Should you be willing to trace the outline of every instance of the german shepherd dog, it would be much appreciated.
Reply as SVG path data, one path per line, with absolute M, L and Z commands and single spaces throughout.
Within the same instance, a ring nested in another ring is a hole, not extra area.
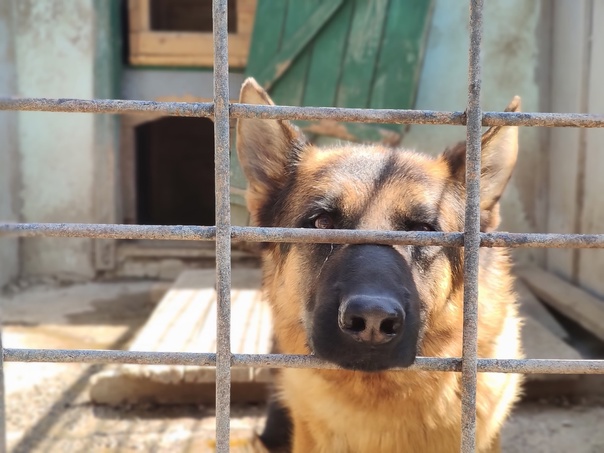
M 262 244 L 263 289 L 272 308 L 276 347 L 279 353 L 310 354 L 342 367 L 336 370 L 286 369 L 278 371 L 262 442 L 269 451 L 316 452 L 379 452 L 442 453 L 459 451 L 461 435 L 460 373 L 390 370 L 395 367 L 410 367 L 417 355 L 437 357 L 460 357 L 462 348 L 463 250 L 459 247 L 315 244 Z M 326 148 L 311 145 L 297 128 L 286 121 L 249 118 L 237 122 L 237 153 L 248 181 L 247 202 L 253 224 L 264 227 L 456 232 L 464 229 L 465 185 L 465 143 L 457 144 L 436 157 L 374 145 L 345 144 Z M 484 248 L 480 251 L 478 357 L 521 358 L 520 327 L 508 257 L 505 250 Z M 481 232 L 493 231 L 500 222 L 499 201 L 517 160 L 518 127 L 493 127 L 482 136 L 481 209 Z M 476 443 L 478 452 L 499 452 L 499 431 L 519 393 L 520 375 L 513 374 L 479 373 L 477 385 L 477 422 Z M 242 86 L 240 103 L 272 105 L 268 94 L 251 78 Z M 520 98 L 514 98 L 507 111 L 518 111 Z

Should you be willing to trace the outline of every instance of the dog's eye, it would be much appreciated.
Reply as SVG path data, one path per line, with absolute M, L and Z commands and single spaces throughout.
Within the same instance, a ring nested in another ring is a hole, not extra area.
M 323 213 L 316 217 L 314 221 L 314 227 L 318 229 L 333 229 L 334 227 L 334 221 L 330 215 L 326 213 Z
M 432 225 L 428 223 L 422 222 L 411 222 L 408 226 L 408 231 L 427 232 L 432 231 L 436 231 L 436 228 Z

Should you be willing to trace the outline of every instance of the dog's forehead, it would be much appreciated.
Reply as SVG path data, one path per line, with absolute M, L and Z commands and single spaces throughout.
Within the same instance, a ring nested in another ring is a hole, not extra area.
M 298 164 L 296 183 L 297 192 L 304 195 L 298 200 L 320 200 L 319 204 L 327 206 L 337 205 L 340 210 L 359 218 L 372 217 L 374 221 L 388 219 L 395 214 L 403 215 L 419 207 L 434 211 L 438 210 L 449 174 L 446 166 L 440 159 L 410 151 L 374 146 L 347 146 L 335 148 L 312 148 L 303 153 Z M 379 228 L 388 226 L 383 224 Z
M 442 180 L 445 176 L 445 168 L 438 160 L 426 155 L 407 150 L 389 148 L 378 146 L 362 146 L 345 146 L 334 148 L 313 148 L 303 155 L 298 167 L 299 175 L 306 181 L 313 181 L 318 184 L 338 185 L 351 184 L 357 184 L 382 185 L 394 183 L 401 186 L 407 183 L 430 184 L 436 180 Z

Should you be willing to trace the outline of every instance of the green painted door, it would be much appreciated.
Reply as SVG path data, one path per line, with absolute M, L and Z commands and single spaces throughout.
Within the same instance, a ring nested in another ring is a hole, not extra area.
M 259 0 L 256 15 L 246 75 L 254 77 L 266 89 L 277 104 L 303 106 L 329 106 L 359 108 L 384 108 L 407 109 L 414 106 L 422 60 L 432 8 L 433 0 Z M 395 147 L 399 142 L 407 126 L 349 123 L 336 125 L 329 121 L 297 122 L 310 139 L 319 143 L 333 139 L 361 142 L 381 142 Z M 245 188 L 245 180 L 233 152 L 232 170 L 233 204 L 242 204 L 241 190 Z

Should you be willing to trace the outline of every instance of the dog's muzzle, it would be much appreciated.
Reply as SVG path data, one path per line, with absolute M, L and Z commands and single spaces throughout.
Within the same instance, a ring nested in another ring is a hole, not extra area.
M 409 266 L 399 252 L 390 246 L 378 245 L 350 245 L 335 252 L 323 269 L 317 289 L 312 318 L 311 342 L 316 355 L 346 368 L 370 371 L 381 370 L 397 366 L 407 366 L 414 362 L 419 332 L 419 301 Z

